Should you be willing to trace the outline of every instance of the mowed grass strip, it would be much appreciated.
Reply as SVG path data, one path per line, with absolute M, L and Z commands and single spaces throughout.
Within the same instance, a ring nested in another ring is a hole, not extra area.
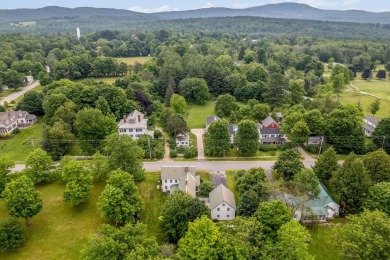
M 207 116 L 208 117 L 215 114 L 214 110 L 215 104 L 212 100 L 203 105 L 189 104 L 187 123 L 190 129 L 195 128 L 204 128 L 205 126 Z
M 88 234 L 97 232 L 104 221 L 101 217 L 96 205 L 98 197 L 105 186 L 105 182 L 95 183 L 90 198 L 88 202 L 77 207 L 73 208 L 64 202 L 63 197 L 63 192 L 65 185 L 61 180 L 56 182 L 38 186 L 37 190 L 41 193 L 41 197 L 43 201 L 43 208 L 41 212 L 32 218 L 32 226 L 27 228 L 28 237 L 26 243 L 19 250 L 12 252 L 0 252 L 0 258 L 5 260 L 10 259 L 29 259 L 34 260 L 38 259 L 42 260 L 47 259 L 80 259 L 80 252 L 84 245 Z M 1 199 L 0 202 L 0 217 L 7 217 L 7 211 Z M 24 224 L 24 220 L 20 221 Z
M 133 65 L 137 62 L 141 64 L 143 64 L 152 59 L 152 57 L 120 57 L 115 59 L 121 62 L 123 62 L 129 65 Z
M 20 133 L 16 134 L 13 138 L 4 140 L 5 139 L 0 139 L 0 158 L 7 158 L 13 161 L 18 162 L 22 162 L 26 160 L 30 152 L 37 148 L 41 147 L 40 143 L 42 138 L 42 130 L 43 132 L 42 125 L 43 119 L 39 118 L 37 122 L 32 126 L 28 128 L 20 130 Z

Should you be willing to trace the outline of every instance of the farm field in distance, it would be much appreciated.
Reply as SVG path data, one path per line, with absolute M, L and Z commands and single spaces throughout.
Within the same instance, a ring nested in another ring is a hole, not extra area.
M 118 58 L 114 58 L 119 61 L 124 62 L 129 65 L 133 65 L 136 62 L 143 64 L 152 59 L 152 57 L 122 57 Z

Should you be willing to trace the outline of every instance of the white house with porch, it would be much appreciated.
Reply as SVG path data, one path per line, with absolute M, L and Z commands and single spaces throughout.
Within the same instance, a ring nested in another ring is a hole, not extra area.
M 190 147 L 190 139 L 188 131 L 187 133 L 182 134 L 178 134 L 176 138 L 176 147 L 188 147 L 186 148 Z
M 147 125 L 148 119 L 144 119 L 144 114 L 136 110 L 133 110 L 128 116 L 124 115 L 123 117 L 118 124 L 118 130 L 120 135 L 128 135 L 132 137 L 132 138 L 136 140 L 143 135 L 149 135 L 153 137 L 154 137 L 154 131 L 148 131 L 147 129 Z
M 196 194 L 199 190 L 200 180 L 200 176 L 196 176 L 196 166 L 161 166 L 161 188 L 163 192 L 169 193 L 175 190 L 181 190 L 185 192 L 195 198 Z

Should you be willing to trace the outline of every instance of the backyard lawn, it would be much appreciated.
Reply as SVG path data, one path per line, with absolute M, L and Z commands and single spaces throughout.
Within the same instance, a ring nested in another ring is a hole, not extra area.
M 0 259 L 8 260 L 9 259 L 79 259 L 81 250 L 86 240 L 88 234 L 97 232 L 102 224 L 109 223 L 102 219 L 96 205 L 99 196 L 105 185 L 104 181 L 95 184 L 90 198 L 88 202 L 81 206 L 73 208 L 63 201 L 63 192 L 65 185 L 61 180 L 56 182 L 38 186 L 37 190 L 41 193 L 41 197 L 43 201 L 43 209 L 39 214 L 32 218 L 32 226 L 27 228 L 28 239 L 24 246 L 18 250 L 10 253 L 0 252 Z M 161 175 L 157 172 L 146 172 L 146 180 L 138 185 L 143 199 L 143 205 L 144 209 L 141 214 L 141 220 L 148 225 L 148 235 L 157 237 L 159 242 L 165 241 L 165 235 L 159 224 L 158 217 L 160 216 L 162 207 L 167 197 L 157 186 Z M 0 201 L 0 217 L 5 217 L 7 212 L 1 200 Z M 20 220 L 24 225 L 24 220 Z
M 195 128 L 204 128 L 205 126 L 206 118 L 210 116 L 215 114 L 214 111 L 215 103 L 211 101 L 210 101 L 203 105 L 194 105 L 196 104 L 189 105 L 187 122 L 190 129 Z
M 5 140 L 0 139 L 0 158 L 7 158 L 13 161 L 18 162 L 22 162 L 26 160 L 29 153 L 35 149 L 40 147 L 40 143 L 42 136 L 42 123 L 43 119 L 39 118 L 37 122 L 32 126 L 28 128 L 20 130 L 20 133 L 16 134 L 13 138 Z
M 128 65 L 132 65 L 136 62 L 141 63 L 139 64 L 143 64 L 152 59 L 152 57 L 124 57 L 120 58 L 116 58 L 118 61 L 127 63 Z

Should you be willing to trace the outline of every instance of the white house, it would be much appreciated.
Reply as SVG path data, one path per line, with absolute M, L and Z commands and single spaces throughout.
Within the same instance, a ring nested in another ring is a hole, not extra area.
M 26 83 L 27 85 L 33 83 L 34 81 L 34 80 L 33 76 L 26 76 Z
M 188 133 L 182 134 L 177 135 L 176 140 L 176 147 L 188 147 L 186 148 L 190 147 L 190 142 L 189 133 L 187 132 Z
M 200 177 L 196 175 L 196 166 L 161 166 L 161 188 L 163 192 L 170 193 L 171 191 L 179 189 L 182 190 L 193 197 L 196 197 L 196 194 L 199 190 L 200 181 Z
M 236 134 L 238 130 L 238 127 L 233 125 L 234 124 L 229 124 L 229 129 L 230 139 L 230 143 L 233 144 L 234 144 L 235 133 Z
M 262 124 L 258 124 L 259 140 L 260 143 L 265 145 L 278 144 L 282 144 L 286 142 L 286 138 L 284 136 L 281 132 L 280 128 L 264 128 Z
M 322 144 L 324 140 L 324 136 L 312 135 L 310 135 L 308 141 L 304 144 L 307 146 L 317 146 L 321 145 L 321 142 Z
M 231 191 L 222 184 L 221 184 L 209 193 L 209 201 L 208 206 L 211 211 L 211 218 L 215 220 L 230 220 L 235 218 L 236 205 L 234 195 Z
M 25 111 L 16 111 L 10 110 L 6 112 L 0 112 L 0 134 L 4 134 L 11 133 L 14 129 L 19 128 L 25 128 L 29 127 L 34 124 L 37 120 L 36 116 Z
M 366 136 L 371 137 L 375 129 L 381 120 L 373 116 L 369 115 L 366 115 L 363 120 L 366 124 L 363 126 L 364 132 Z
M 137 140 L 140 136 L 145 135 L 149 135 L 153 137 L 154 137 L 154 132 L 152 131 L 148 131 L 147 129 L 147 125 L 148 119 L 144 119 L 144 114 L 136 110 L 133 110 L 127 117 L 125 114 L 118 124 L 118 128 L 119 134 L 130 135 L 133 139 Z

